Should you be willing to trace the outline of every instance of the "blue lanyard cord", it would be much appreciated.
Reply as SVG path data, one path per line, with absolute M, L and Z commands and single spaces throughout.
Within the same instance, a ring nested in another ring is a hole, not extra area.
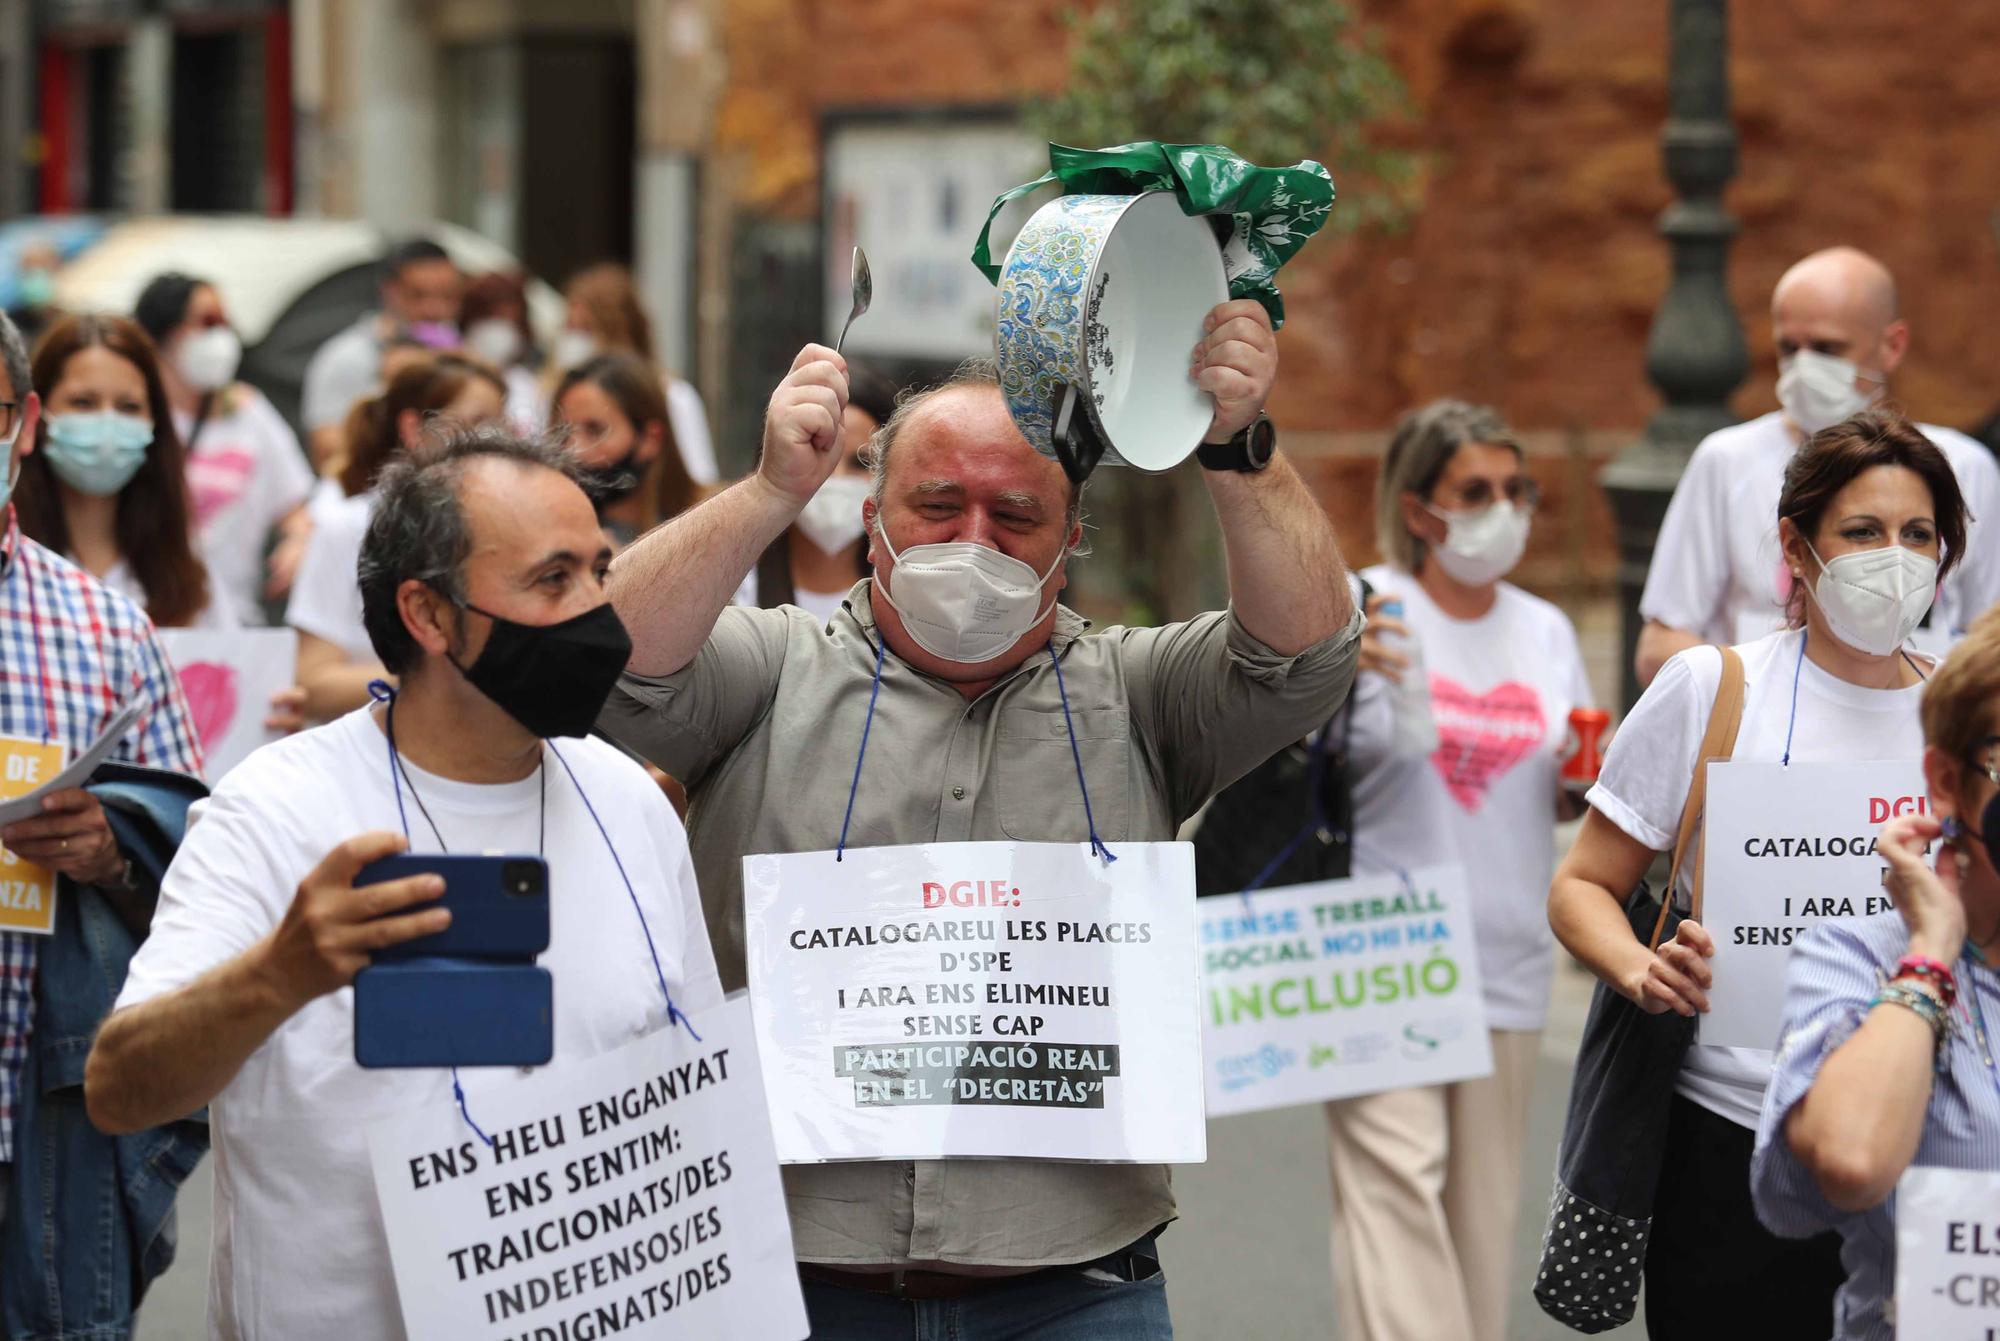
M 402 795 L 401 770 L 394 734 L 393 719 L 397 689 L 384 679 L 371 680 L 367 688 L 371 700 L 385 705 L 385 736 L 390 772 L 395 791 L 399 820 L 406 842 L 410 842 L 410 831 Z M 490 1148 L 495 1144 L 493 1138 L 484 1131 L 470 1114 L 457 1066 L 453 1065 L 450 1070 L 454 1099 L 463 1120 L 479 1139 Z
M 1086 814 L 1090 850 L 1108 864 L 1118 859 L 1102 842 L 1095 827 L 1092 809 L 1066 692 L 1066 688 L 1060 659 L 1052 645 L 1048 649 L 1055 670 L 1065 722 Z
M 667 1007 L 669 1027 L 678 1022 L 698 1044 L 702 1039 L 690 1021 L 673 1000 L 647 919 L 632 883 L 602 821 L 567 761 L 551 742 L 544 741 L 545 748 L 558 760 L 594 822 L 619 872 L 640 923 Z M 394 737 L 393 716 L 397 690 L 384 680 L 370 681 L 368 691 L 372 700 L 385 704 L 385 733 L 390 771 L 395 789 L 399 819 L 406 841 L 411 837 L 402 795 L 400 763 Z M 495 1142 L 471 1117 L 457 1067 L 450 1067 L 454 1100 L 467 1126 L 490 1148 Z
M 1796 663 L 1785 749 L 1781 763 L 1784 767 L 1789 765 L 1797 714 L 1799 681 L 1806 649 L 1806 631 L 1801 629 L 1801 645 Z M 1905 649 L 1900 653 L 1922 682 L 1928 682 L 1928 677 Z
M 850 787 L 850 791 L 836 852 L 836 862 L 844 861 L 844 850 L 850 826 L 868 741 L 882 680 L 885 642 L 877 630 L 877 651 L 869 701 L 861 742 Z
M 1800 646 L 1796 662 L 1788 723 L 1786 743 L 1780 766 L 1789 766 L 1796 721 L 1798 701 L 1798 691 L 1808 636 L 1807 631 L 1802 628 Z
M 586 808 L 612 856 L 642 928 L 667 1008 L 669 1026 L 679 1023 L 698 1044 L 702 1040 L 689 1019 L 678 1007 L 671 995 L 648 920 L 631 881 L 601 819 L 566 761 L 552 741 L 544 741 L 544 746 L 561 764 Z
M 868 708 L 840 836 L 836 850 L 836 861 L 842 860 L 857 796 L 859 782 L 882 680 L 885 644 L 877 632 L 876 661 Z M 1051 646 L 1049 650 L 1055 669 L 1065 722 L 1085 809 L 1091 851 L 1108 863 L 1117 859 L 1101 840 L 1097 832 L 1066 692 L 1060 660 Z
M 1308 837 L 1330 823 L 1324 809 L 1323 788 L 1323 764 L 1326 737 L 1333 727 L 1330 722 L 1308 745 L 1310 814 L 1307 821 L 1266 865 L 1245 886 L 1241 892 L 1247 904 L 1248 895 L 1261 889 L 1299 849 Z
M 385 680 L 379 678 L 368 682 L 367 691 L 372 701 L 385 704 L 385 733 L 389 764 L 400 823 L 407 843 L 411 836 L 402 794 L 401 777 L 393 726 L 393 716 L 397 689 Z

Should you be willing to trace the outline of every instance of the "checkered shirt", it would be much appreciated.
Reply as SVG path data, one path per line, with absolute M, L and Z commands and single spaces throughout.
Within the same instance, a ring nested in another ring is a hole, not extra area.
M 74 759 L 135 693 L 148 705 L 140 724 L 116 747 L 115 758 L 199 776 L 201 765 L 199 746 L 187 705 L 143 611 L 77 567 L 20 533 L 10 504 L 0 545 L 0 735 L 64 743 Z M 0 932 L 0 1163 L 11 1163 L 18 1092 L 34 1025 L 34 983 L 40 938 L 19 932 Z

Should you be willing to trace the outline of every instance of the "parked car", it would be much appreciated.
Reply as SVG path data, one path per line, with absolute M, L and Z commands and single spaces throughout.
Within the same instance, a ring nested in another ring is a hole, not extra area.
M 13 283 L 9 261 L 38 239 L 56 242 L 65 259 L 55 278 L 56 305 L 63 310 L 130 312 L 142 288 L 162 271 L 179 270 L 214 282 L 246 347 L 241 376 L 260 389 L 297 429 L 305 367 L 320 344 L 378 304 L 379 263 L 396 241 L 419 234 L 437 241 L 469 275 L 521 267 L 505 249 L 478 234 L 449 223 L 389 231 L 361 221 L 253 216 L 162 215 L 96 219 L 85 216 L 53 216 L 12 221 L 0 235 L 0 293 Z M 565 307 L 558 293 L 544 282 L 529 277 L 530 320 L 545 348 L 563 322 Z

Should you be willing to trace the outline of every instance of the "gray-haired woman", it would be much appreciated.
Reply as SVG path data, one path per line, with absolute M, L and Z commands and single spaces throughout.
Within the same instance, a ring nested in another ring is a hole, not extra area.
M 1354 871 L 1361 876 L 1456 860 L 1465 867 L 1495 1069 L 1487 1078 L 1344 1099 L 1327 1105 L 1335 1206 L 1333 1261 L 1344 1335 L 1362 1341 L 1453 1336 L 1498 1341 L 1505 1329 L 1527 1107 L 1554 964 L 1543 901 L 1554 862 L 1553 827 L 1564 804 L 1558 771 L 1569 712 L 1592 701 L 1574 628 L 1560 609 L 1503 580 L 1522 556 L 1539 494 L 1515 437 L 1494 410 L 1446 399 L 1406 415 L 1389 442 L 1377 492 L 1377 539 L 1388 561 L 1361 574 L 1373 590 L 1353 701 Z M 1421 650 L 1425 694 L 1408 693 L 1412 646 Z M 1408 724 L 1427 702 L 1436 730 L 1434 745 Z

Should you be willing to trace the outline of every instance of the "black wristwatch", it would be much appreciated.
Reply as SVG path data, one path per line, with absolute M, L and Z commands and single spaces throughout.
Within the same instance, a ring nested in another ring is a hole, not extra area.
M 1203 468 L 1214 471 L 1228 471 L 1252 473 L 1264 470 L 1274 458 L 1277 437 L 1275 427 L 1267 415 L 1261 412 L 1253 422 L 1224 443 L 1216 444 L 1204 443 L 1197 449 L 1197 459 Z

